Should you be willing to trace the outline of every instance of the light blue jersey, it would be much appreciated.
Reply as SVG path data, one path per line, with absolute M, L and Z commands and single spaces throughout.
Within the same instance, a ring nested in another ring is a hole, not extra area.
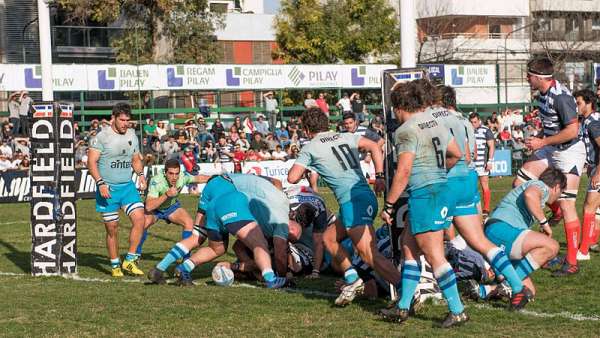
M 99 151 L 100 155 L 98 162 L 98 167 L 100 175 L 107 184 L 123 184 L 131 181 L 132 177 L 132 158 L 134 154 L 139 153 L 139 146 L 137 137 L 132 129 L 127 129 L 126 134 L 119 134 L 110 127 L 104 128 L 90 141 L 90 147 Z
M 289 202 L 287 196 L 283 192 L 279 190 L 268 180 L 262 177 L 250 174 L 228 174 L 232 181 L 236 189 L 244 194 L 248 197 L 249 207 L 253 215 L 259 224 L 266 238 L 278 237 L 288 240 Z
M 542 196 L 541 207 L 543 208 L 549 197 L 549 188 L 542 181 L 536 180 L 530 180 L 515 188 L 506 195 L 490 215 L 490 221 L 497 220 L 507 223 L 516 228 L 525 230 L 530 228 L 534 224 L 534 219 L 527 207 L 525 201 L 524 193 L 527 188 L 531 186 L 538 187 L 542 192 Z
M 396 152 L 399 155 L 404 152 L 409 152 L 415 154 L 415 158 L 412 166 L 412 170 L 408 185 L 407 191 L 409 192 L 434 183 L 443 183 L 447 182 L 447 174 L 445 164 L 447 146 L 453 137 L 445 126 L 445 125 L 432 116 L 432 110 L 428 109 L 423 112 L 414 114 L 396 130 L 394 136 Z
M 317 172 L 333 191 L 339 203 L 342 204 L 349 202 L 355 197 L 372 192 L 363 174 L 360 166 L 358 144 L 361 136 L 349 133 L 321 132 L 314 136 L 312 140 L 303 147 L 295 163 Z
M 438 121 L 444 125 L 454 137 L 460 150 L 463 155 L 451 169 L 448 173 L 448 177 L 464 176 L 468 175 L 468 167 L 465 159 L 466 150 L 465 143 L 467 140 L 467 131 L 463 123 L 459 119 L 455 113 L 445 108 L 439 107 L 430 108 L 432 116 Z

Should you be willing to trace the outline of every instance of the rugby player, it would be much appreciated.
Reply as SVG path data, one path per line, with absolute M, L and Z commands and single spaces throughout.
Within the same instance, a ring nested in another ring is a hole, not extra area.
M 145 203 L 145 230 L 136 251 L 139 256 L 142 252 L 142 248 L 147 236 L 147 230 L 159 220 L 163 220 L 169 223 L 174 223 L 182 226 L 182 239 L 184 240 L 192 236 L 200 236 L 200 231 L 193 232 L 194 221 L 187 211 L 182 207 L 177 197 L 182 188 L 189 184 L 198 183 L 204 183 L 211 177 L 203 175 L 193 176 L 186 173 L 181 174 L 181 168 L 178 160 L 174 159 L 170 159 L 165 162 L 164 169 L 153 175 L 150 181 Z M 203 236 L 195 239 L 201 245 L 207 237 Z
M 482 218 L 476 204 L 479 199 L 479 193 L 477 189 L 476 175 L 468 166 L 473 145 L 472 141 L 473 133 L 469 134 L 470 122 L 453 109 L 456 105 L 456 97 L 454 89 L 448 86 L 444 86 L 440 89 L 443 108 L 432 109 L 432 116 L 442 124 L 446 126 L 455 138 L 463 156 L 457 162 L 448 172 L 448 187 L 454 200 L 449 209 L 448 216 L 453 217 L 453 222 L 457 229 L 469 246 L 485 257 L 493 268 L 499 273 L 504 276 L 513 291 L 513 297 L 511 298 L 510 309 L 515 310 L 520 310 L 527 304 L 528 300 L 526 296 L 529 292 L 510 263 L 505 253 L 485 237 L 482 224 Z
M 445 257 L 443 240 L 444 230 L 449 227 L 448 212 L 452 205 L 447 177 L 447 169 L 453 167 L 462 156 L 459 145 L 449 130 L 432 115 L 435 111 L 432 107 L 438 100 L 438 90 L 426 79 L 396 84 L 391 93 L 391 100 L 395 115 L 401 126 L 396 130 L 394 135 L 398 164 L 381 216 L 385 223 L 392 224 L 393 207 L 404 191 L 408 191 L 408 226 L 403 233 L 402 243 L 404 258 L 402 273 L 401 297 L 396 306 L 390 309 L 380 310 L 383 317 L 388 320 L 403 322 L 408 319 L 412 299 L 420 279 L 421 271 L 418 261 L 421 251 L 432 267 L 435 277 L 444 297 L 447 301 L 450 312 L 440 326 L 447 328 L 467 322 L 469 318 L 466 314 L 457 289 L 455 273 Z
M 476 151 L 473 158 L 472 158 L 482 191 L 483 197 L 483 203 L 482 210 L 484 219 L 487 218 L 490 210 L 491 192 L 489 186 L 489 176 L 494 158 L 495 148 L 495 139 L 491 130 L 482 124 L 480 116 L 476 113 L 469 114 L 469 119 L 473 128 L 476 142 Z
M 531 137 L 526 140 L 526 146 L 535 152 L 517 173 L 513 186 L 517 186 L 527 181 L 537 179 L 548 167 L 560 169 L 567 176 L 567 186 L 559 200 L 551 205 L 556 220 L 559 208 L 562 212 L 567 243 L 567 253 L 566 258 L 561 268 L 552 274 L 557 277 L 578 273 L 577 257 L 580 228 L 580 224 L 575 205 L 580 177 L 583 171 L 586 155 L 585 144 L 580 140 L 577 106 L 575 100 L 567 88 L 553 78 L 554 67 L 548 58 L 532 59 L 528 64 L 527 79 L 532 89 L 539 91 L 539 113 L 543 126 L 543 138 Z
M 583 222 L 581 243 L 577 256 L 577 260 L 590 260 L 589 252 L 590 246 L 597 243 L 600 232 L 600 224 L 597 223 L 596 214 L 598 207 L 600 207 L 600 170 L 598 170 L 599 159 L 598 161 L 600 142 L 600 113 L 595 111 L 596 103 L 596 95 L 590 90 L 582 90 L 572 93 L 576 100 L 579 114 L 582 116 L 583 134 L 582 138 L 586 147 L 586 151 L 587 155 L 586 160 L 588 171 L 588 188 L 583 209 Z
M 129 128 L 131 116 L 131 107 L 125 103 L 117 103 L 112 110 L 112 120 L 109 128 L 104 128 L 91 140 L 88 155 L 88 167 L 90 175 L 95 179 L 97 187 L 96 196 L 96 211 L 101 213 L 106 229 L 106 241 L 111 267 L 111 273 L 113 277 L 123 277 L 122 269 L 131 274 L 138 276 L 145 273 L 138 267 L 136 261 L 138 257 L 136 251 L 144 230 L 144 206 L 132 178 L 132 168 L 138 176 L 140 190 L 145 190 L 146 182 L 143 171 L 144 167 L 140 153 L 138 140 L 133 129 Z M 118 250 L 118 237 L 119 211 L 120 207 L 131 220 L 132 226 L 129 237 L 129 250 L 121 266 Z
M 361 170 L 359 159 L 359 149 L 371 152 L 376 171 L 375 191 L 382 191 L 384 187 L 383 154 L 378 144 L 363 136 L 347 133 L 329 132 L 329 118 L 318 109 L 309 108 L 302 115 L 302 126 L 311 141 L 302 148 L 298 157 L 288 173 L 288 183 L 295 184 L 302 178 L 307 170 L 315 170 L 333 191 L 340 206 L 340 213 L 336 225 L 326 229 L 323 237 L 327 251 L 331 254 L 335 264 L 339 265 L 344 271 L 345 284 L 334 304 L 344 306 L 350 303 L 356 295 L 364 290 L 364 283 L 351 263 L 347 253 L 340 245 L 341 241 L 349 235 L 359 254 L 368 265 L 372 267 L 387 281 L 397 287 L 400 281 L 400 274 L 391 262 L 377 251 L 374 236 L 373 220 L 377 213 L 378 206 L 375 194 L 368 184 Z
M 286 285 L 286 277 L 278 277 L 273 270 L 266 238 L 272 238 L 276 258 L 275 265 L 279 276 L 285 276 L 287 269 L 287 258 L 288 224 L 293 221 L 288 220 L 289 204 L 285 195 L 266 178 L 248 174 L 228 174 L 211 177 L 204 189 L 198 204 L 197 220 L 204 224 L 208 239 L 208 246 L 201 248 L 175 268 L 179 274 L 179 284 L 186 286 L 192 285 L 191 273 L 195 266 L 209 262 L 226 253 L 230 233 L 235 236 L 251 249 L 256 263 L 268 288 L 280 288 Z M 165 282 L 163 275 L 169 265 L 186 255 L 197 243 L 189 243 L 188 239 L 177 244 L 154 269 L 150 271 L 148 277 L 153 283 L 161 284 Z
M 560 169 L 548 168 L 540 175 L 539 179 L 527 181 L 515 188 L 504 197 L 497 206 L 486 223 L 485 234 L 494 244 L 505 248 L 517 273 L 531 293 L 523 295 L 532 298 L 535 294 L 536 290 L 530 277 L 531 273 L 557 255 L 559 248 L 558 242 L 552 238 L 552 230 L 545 216 L 543 209 L 545 204 L 551 204 L 559 198 L 567 186 L 567 179 Z M 539 221 L 541 233 L 529 230 L 535 221 Z M 480 297 L 486 299 L 486 289 L 480 288 Z

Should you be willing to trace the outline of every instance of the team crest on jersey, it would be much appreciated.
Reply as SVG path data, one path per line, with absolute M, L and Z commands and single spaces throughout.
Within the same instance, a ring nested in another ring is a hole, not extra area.
M 132 141 L 130 140 L 129 139 L 128 143 L 131 147 L 132 145 Z
M 126 154 L 126 150 L 124 148 L 122 151 L 122 154 Z

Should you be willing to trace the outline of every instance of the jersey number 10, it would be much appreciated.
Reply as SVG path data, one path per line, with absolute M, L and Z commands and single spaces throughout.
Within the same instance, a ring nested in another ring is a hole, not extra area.
M 353 169 L 360 169 L 360 164 L 359 162 L 352 152 L 348 144 L 342 144 L 337 147 L 338 149 L 334 146 L 331 147 L 332 152 L 339 162 L 343 170 L 348 170 L 348 168 Z M 344 155 L 345 161 L 340 154 Z

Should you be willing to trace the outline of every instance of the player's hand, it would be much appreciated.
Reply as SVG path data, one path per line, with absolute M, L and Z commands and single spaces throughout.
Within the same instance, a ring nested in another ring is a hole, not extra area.
M 106 199 L 110 199 L 111 198 L 110 189 L 108 185 L 107 184 L 103 184 L 98 187 L 101 196 Z
M 384 210 L 382 210 L 380 214 L 380 218 L 382 219 L 385 224 L 391 225 L 393 220 L 391 215 L 389 214 Z
M 385 179 L 381 178 L 377 178 L 375 181 L 375 192 L 378 196 L 385 191 Z
M 139 176 L 139 190 L 141 191 L 145 191 L 147 186 L 146 180 L 144 176 Z
M 313 270 L 311 274 L 306 276 L 305 278 L 308 279 L 319 279 L 320 277 L 320 272 L 317 270 Z
M 592 175 L 591 182 L 591 186 L 595 189 L 599 189 L 600 187 L 600 176 L 598 173 L 593 176 Z M 599 172 L 600 174 L 600 171 Z
M 527 138 L 525 142 L 526 145 L 529 149 L 534 151 L 539 149 L 543 147 L 545 144 L 544 140 L 540 138 L 534 137 L 529 137 L 531 138 Z
M 177 196 L 178 191 L 176 187 L 170 187 L 166 192 L 165 194 L 169 197 L 173 197 Z
M 541 226 L 540 231 L 545 234 L 549 237 L 552 238 L 552 234 L 553 234 L 551 227 L 548 225 L 544 225 L 546 226 Z
M 491 172 L 492 168 L 492 164 L 491 162 L 487 162 L 485 167 L 485 171 L 490 172 Z

